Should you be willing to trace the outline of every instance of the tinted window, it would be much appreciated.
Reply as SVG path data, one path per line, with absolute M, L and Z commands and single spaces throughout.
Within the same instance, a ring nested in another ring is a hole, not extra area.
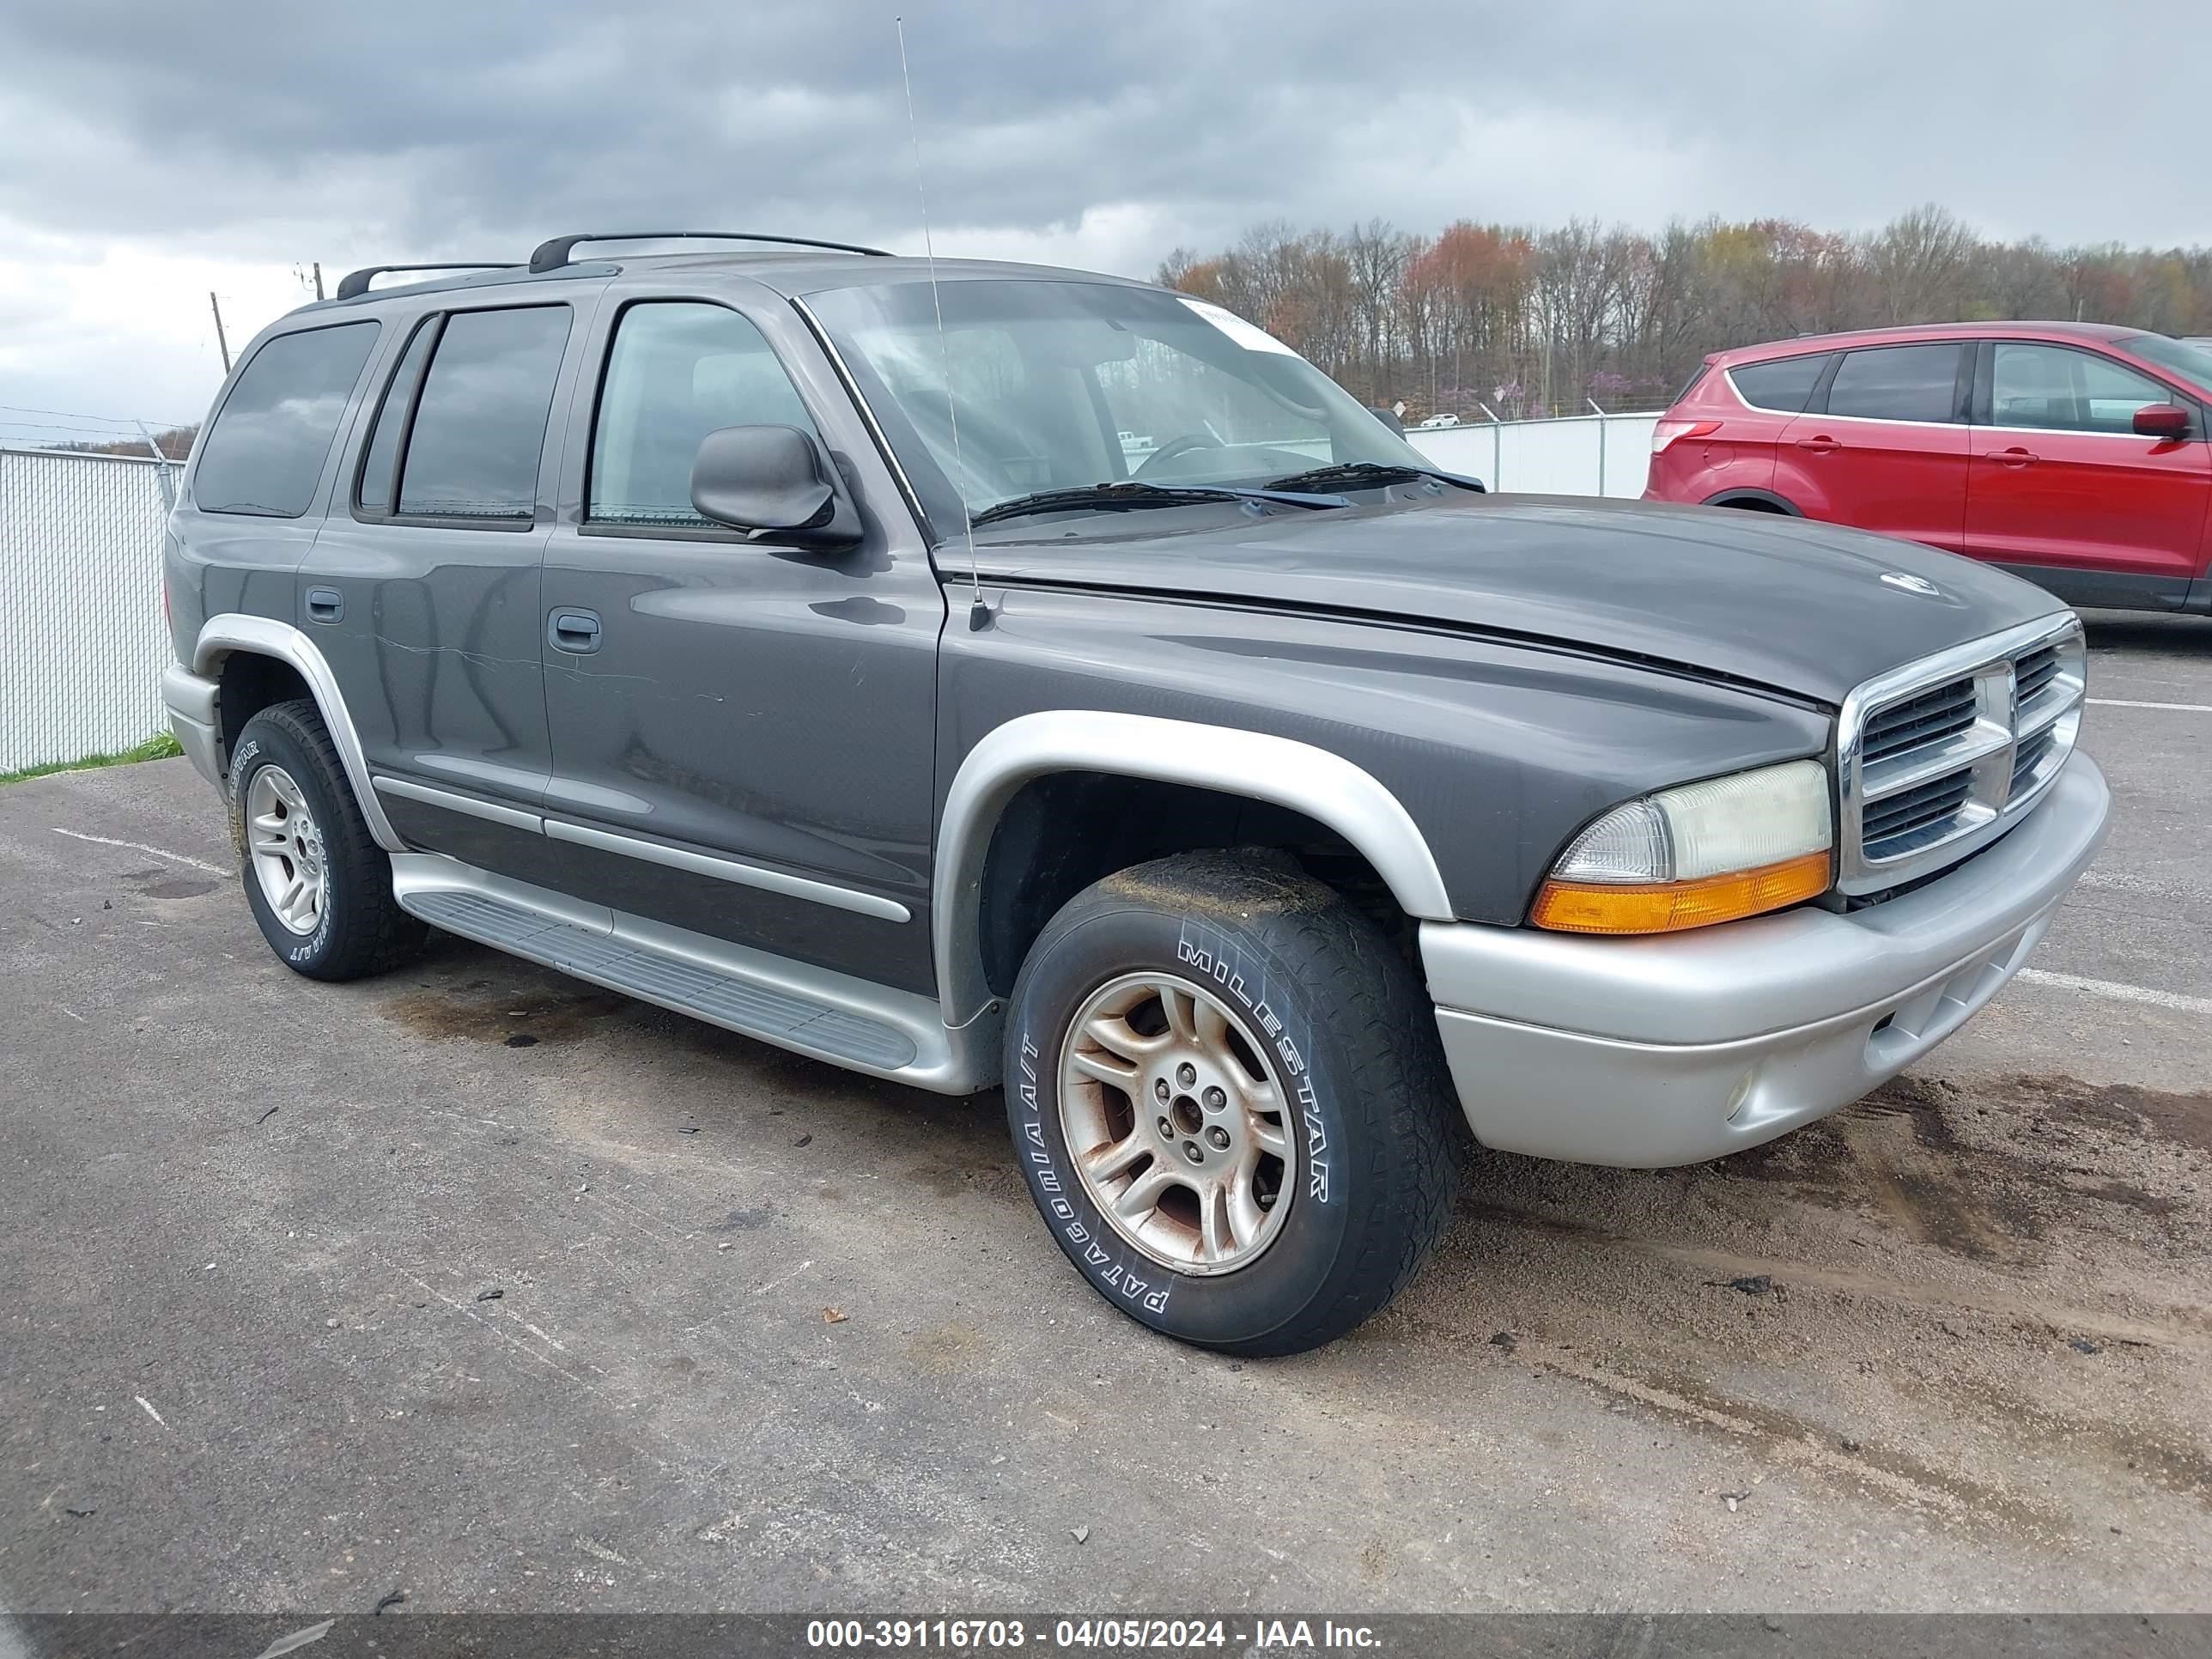
M 780 423 L 814 433 L 815 427 L 769 343 L 747 318 L 719 306 L 663 301 L 634 306 L 621 319 L 606 370 L 592 451 L 589 517 L 617 523 L 703 526 L 710 523 L 691 507 L 690 471 L 702 437 L 720 427 Z
M 343 412 L 380 330 L 374 320 L 280 336 L 267 341 L 244 368 L 201 447 L 193 489 L 195 504 L 204 511 L 297 518 L 309 507 Z
M 1707 365 L 1701 363 L 1692 374 L 1669 401 L 1669 406 L 1684 401 L 1705 378 L 1707 372 Z
M 540 460 L 552 395 L 569 327 L 570 312 L 566 306 L 455 313 L 449 316 L 437 343 L 409 437 L 399 494 L 399 511 L 404 514 L 527 520 L 534 514 Z
M 1990 416 L 1993 425 L 2131 434 L 2134 413 L 2143 405 L 2172 401 L 2167 391 L 2148 378 L 2100 356 L 2052 345 L 2000 342 L 1994 346 Z
M 2157 335 L 2139 335 L 2121 339 L 2118 343 L 2130 352 L 2185 380 L 2200 390 L 2212 394 L 2212 342 L 2197 339 L 2176 339 Z
M 1828 353 L 1740 366 L 1729 371 L 1730 378 L 1742 398 L 1756 408 L 1790 413 L 1802 413 L 1822 370 L 1829 360 Z
M 1939 422 L 1954 419 L 1956 377 L 1960 351 L 1954 344 L 1901 346 L 1850 351 L 1845 355 L 1829 388 L 1826 411 L 1831 415 Z
M 436 333 L 435 318 L 421 322 L 386 391 L 361 474 L 359 502 L 367 512 L 385 513 L 391 509 L 395 465 L 401 434 L 413 389 Z

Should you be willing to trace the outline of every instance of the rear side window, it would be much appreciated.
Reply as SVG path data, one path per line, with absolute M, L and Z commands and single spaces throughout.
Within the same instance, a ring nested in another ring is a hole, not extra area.
M 265 343 L 242 371 L 200 448 L 193 489 L 194 503 L 204 512 L 297 519 L 309 507 L 343 413 L 378 335 L 379 323 L 365 319 L 356 323 L 278 336 Z
M 409 433 L 398 492 L 398 510 L 403 515 L 528 521 L 534 516 L 540 464 L 550 404 L 570 326 L 570 308 L 563 306 L 462 312 L 449 315 L 436 343 Z
M 358 499 L 363 511 L 381 514 L 391 512 L 400 441 L 414 387 L 420 380 L 422 366 L 437 335 L 437 318 L 425 319 L 418 326 L 386 390 L 362 465 Z
M 592 453 L 588 518 L 601 523 L 716 528 L 690 505 L 690 470 L 702 440 L 716 428 L 744 424 L 780 424 L 815 433 L 813 422 L 773 349 L 755 325 L 735 311 L 698 302 L 667 301 L 634 305 L 623 314 L 609 357 Z
M 1729 371 L 1730 380 L 1745 402 L 1759 409 L 1794 414 L 1802 412 L 1830 356 L 1823 353 L 1740 366 Z
M 1947 423 L 1954 420 L 1960 347 L 1948 343 L 1896 346 L 1846 352 L 1830 386 L 1826 405 L 1830 416 Z

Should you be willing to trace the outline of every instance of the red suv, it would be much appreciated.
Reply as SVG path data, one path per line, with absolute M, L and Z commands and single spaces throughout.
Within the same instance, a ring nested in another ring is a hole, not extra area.
M 1655 429 L 1645 500 L 1731 507 L 1830 520 L 2003 565 L 2075 605 L 2212 612 L 2212 348 L 2119 326 L 2057 323 L 1989 323 L 1888 329 L 1808 337 L 1713 354 Z

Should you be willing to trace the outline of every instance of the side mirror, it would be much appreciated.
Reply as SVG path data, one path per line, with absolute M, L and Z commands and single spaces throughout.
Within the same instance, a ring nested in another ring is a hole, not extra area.
M 2165 441 L 2183 441 L 2190 435 L 2191 417 L 2187 409 L 2171 404 L 2152 404 L 2138 408 L 2133 416 L 2133 429 L 2137 434 Z
M 690 473 L 691 503 L 704 517 L 733 527 L 760 532 L 775 539 L 808 548 L 846 548 L 860 538 L 859 516 L 828 455 L 813 435 L 790 426 L 761 424 L 724 428 L 709 432 L 702 441 Z

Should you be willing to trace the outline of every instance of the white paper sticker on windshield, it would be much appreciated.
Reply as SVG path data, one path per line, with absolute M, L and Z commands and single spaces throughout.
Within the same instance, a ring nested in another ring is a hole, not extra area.
M 1182 304 L 1228 337 L 1231 341 L 1248 349 L 1271 352 L 1296 356 L 1294 350 L 1260 328 L 1222 307 L 1187 296 L 1181 299 Z

